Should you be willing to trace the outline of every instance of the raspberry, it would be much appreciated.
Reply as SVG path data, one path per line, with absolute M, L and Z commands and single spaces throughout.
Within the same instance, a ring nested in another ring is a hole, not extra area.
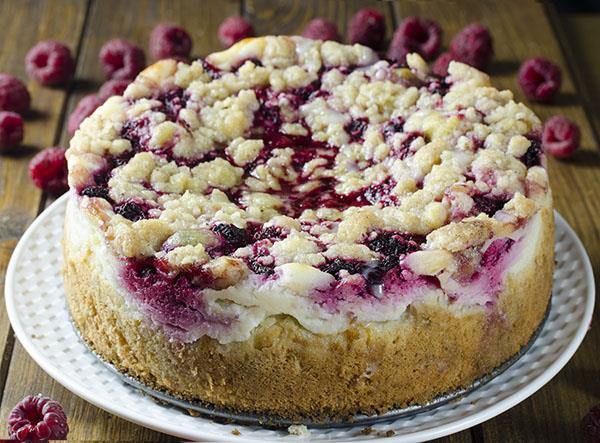
M 16 113 L 8 111 L 0 111 L 0 152 L 6 152 L 18 145 L 23 140 L 23 121 L 20 115 Z
M 257 274 L 262 274 L 269 275 L 274 273 L 274 271 L 272 267 L 266 266 L 257 262 L 255 259 L 250 259 L 247 263 L 248 268 L 253 272 Z
M 555 97 L 561 86 L 562 80 L 561 70 L 557 65 L 550 61 L 541 57 L 525 60 L 521 66 L 518 73 L 518 83 L 521 88 L 528 99 L 543 102 L 549 102 Z
M 26 70 L 29 77 L 46 86 L 53 86 L 67 83 L 72 78 L 75 68 L 75 64 L 69 48 L 61 42 L 50 40 L 38 42 L 26 55 Z
M 589 442 L 594 443 L 600 442 L 600 404 L 592 407 L 582 420 L 581 425 L 581 430 L 583 434 L 585 439 Z
M 474 23 L 462 29 L 452 40 L 450 44 L 450 51 L 453 55 L 455 60 L 468 64 L 480 70 L 485 70 L 492 58 L 493 52 L 492 38 L 487 28 L 478 23 Z
M 245 229 L 239 228 L 234 225 L 230 224 L 219 224 L 214 227 L 213 231 L 219 234 L 227 245 L 232 247 L 236 249 L 247 245 L 249 241 L 248 236 Z
M 324 18 L 315 18 L 308 23 L 304 29 L 302 36 L 307 38 L 326 41 L 327 40 L 335 41 L 339 42 L 341 39 L 336 25 L 328 20 Z
M 362 265 L 360 263 L 353 261 L 348 261 L 344 259 L 340 258 L 336 258 L 320 267 L 320 270 L 335 276 L 342 270 L 346 270 L 351 274 L 356 274 L 360 273 L 362 269 Z
M 390 143 L 392 138 L 394 134 L 402 132 L 404 126 L 405 120 L 401 117 L 397 117 L 390 120 L 382 126 L 382 134 L 386 143 Z
M 115 210 L 116 213 L 133 222 L 135 222 L 144 219 L 146 216 L 146 211 L 139 205 L 134 202 L 129 201 L 125 203 L 116 207 Z
M 506 203 L 506 200 L 490 196 L 482 195 L 474 195 L 472 198 L 474 202 L 474 206 L 478 214 L 479 213 L 484 213 L 491 217 L 498 211 L 502 209 Z
M 364 133 L 368 126 L 368 122 L 367 118 L 361 117 L 363 118 L 354 119 L 352 120 L 344 126 L 345 131 L 349 134 L 351 141 L 355 142 L 359 142 L 363 140 Z
M 106 200 L 110 200 L 109 189 L 105 186 L 88 186 L 81 191 L 81 195 L 85 196 L 92 197 L 102 198 Z
M 218 38 L 224 47 L 229 47 L 235 43 L 245 38 L 254 36 L 255 32 L 251 24 L 241 16 L 232 16 L 225 19 L 218 28 Z
M 28 91 L 24 84 L 18 79 L 8 74 L 4 74 L 0 73 L 0 110 L 13 111 L 21 114 L 25 112 L 29 109 L 31 99 Z
M 530 139 L 531 144 L 524 155 L 520 159 L 525 165 L 528 168 L 541 165 L 541 156 L 542 152 L 541 143 L 538 138 Z
M 357 12 L 352 18 L 348 26 L 348 31 L 347 40 L 353 44 L 358 43 L 376 49 L 380 49 L 384 43 L 386 28 L 384 16 L 376 9 L 365 8 Z
M 67 124 L 67 128 L 70 135 L 74 134 L 84 119 L 91 115 L 104 101 L 96 94 L 90 94 L 83 97 L 69 116 Z
M 37 187 L 54 195 L 59 195 L 67 191 L 68 187 L 67 178 L 67 163 L 65 155 L 66 149 L 59 147 L 52 147 L 45 149 L 34 156 L 29 163 L 29 173 L 34 183 Z
M 544 151 L 552 155 L 557 158 L 565 158 L 569 157 L 578 149 L 580 142 L 580 131 L 578 127 L 575 123 L 563 116 L 552 116 L 544 125 L 542 136 L 542 144 Z
M 444 52 L 439 55 L 433 64 L 432 68 L 432 72 L 436 75 L 442 77 L 446 77 L 448 74 L 448 68 L 450 61 L 454 60 L 454 56 L 449 52 Z
M 17 404 L 11 412 L 8 418 L 9 437 L 18 441 L 46 440 L 50 439 L 55 440 L 65 440 L 69 430 L 67 422 L 67 418 L 62 406 L 56 401 L 38 394 L 34 396 L 27 396 Z
M 411 238 L 404 238 L 402 235 L 390 233 L 381 233 L 367 245 L 372 250 L 380 253 L 386 256 L 400 256 L 420 249 L 418 244 Z
M 127 87 L 130 83 L 130 80 L 124 79 L 113 79 L 109 80 L 102 85 L 98 92 L 98 98 L 103 102 L 112 96 L 117 95 L 122 95 Z
M 143 50 L 129 42 L 121 39 L 114 39 L 105 43 L 100 50 L 100 60 L 105 74 L 108 79 L 134 79 L 139 72 L 145 67 L 145 56 Z
M 390 60 L 404 62 L 406 55 L 413 52 L 419 53 L 424 58 L 428 60 L 432 59 L 440 49 L 442 34 L 441 28 L 437 22 L 413 16 L 405 18 L 396 30 L 389 47 L 387 55 Z
M 186 58 L 189 57 L 192 45 L 192 41 L 190 36 L 183 28 L 169 24 L 164 23 L 156 26 L 153 30 L 150 36 L 149 47 L 151 56 L 155 59 L 162 59 L 176 57 Z

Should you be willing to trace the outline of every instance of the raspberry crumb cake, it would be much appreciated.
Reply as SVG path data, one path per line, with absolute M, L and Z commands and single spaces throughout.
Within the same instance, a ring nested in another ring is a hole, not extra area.
M 407 68 L 382 60 L 368 47 L 282 36 L 246 39 L 227 50 L 188 64 L 165 59 L 144 70 L 122 95 L 110 98 L 81 124 L 67 152 L 71 193 L 67 211 L 64 242 L 66 291 L 73 320 L 84 339 L 100 356 L 148 385 L 185 399 L 197 400 L 232 411 L 260 413 L 293 420 L 341 417 L 422 403 L 474 381 L 516 354 L 542 322 L 550 297 L 553 266 L 553 223 L 551 196 L 540 143 L 540 121 L 525 105 L 513 101 L 513 93 L 492 88 L 487 74 L 453 61 L 445 78 L 430 76 L 427 64 L 416 54 L 407 55 Z

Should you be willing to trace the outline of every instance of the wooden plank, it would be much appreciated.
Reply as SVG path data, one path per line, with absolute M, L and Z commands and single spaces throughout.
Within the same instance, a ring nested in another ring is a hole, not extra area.
M 324 17 L 337 24 L 340 33 L 343 37 L 345 32 L 346 2 L 341 2 L 334 0 L 311 0 L 307 1 L 289 0 L 272 1 L 268 0 L 248 0 L 244 2 L 243 14 L 250 20 L 254 27 L 257 35 L 267 35 L 271 34 L 284 35 L 296 35 L 301 34 L 306 24 L 315 17 Z
M 177 0 L 147 0 L 136 2 L 134 11 L 131 3 L 117 0 L 98 0 L 91 3 L 76 72 L 77 88 L 68 100 L 67 111 L 71 111 L 81 96 L 96 90 L 104 80 L 98 56 L 102 44 L 109 39 L 119 37 L 130 40 L 146 50 L 150 32 L 157 23 L 167 21 L 182 25 L 191 35 L 194 43 L 193 54 L 204 55 L 220 48 L 216 34 L 217 27 L 224 18 L 240 12 L 240 2 L 232 0 Z M 42 392 L 57 399 L 65 406 L 71 429 L 69 438 L 78 441 L 88 440 L 109 441 L 123 440 L 148 441 L 177 441 L 173 438 L 141 427 L 107 413 L 73 395 L 44 373 L 30 358 L 18 342 L 14 349 L 7 380 L 7 386 L 0 410 L 0 417 L 6 417 L 11 408 L 24 396 L 33 393 Z M 64 35 L 79 35 L 73 31 L 79 29 L 68 20 L 69 12 L 55 2 L 52 8 L 42 8 L 33 0 L 26 5 L 14 0 L 12 8 L 18 9 L 21 19 L 14 22 L 12 35 L 20 35 L 21 29 L 35 29 L 30 23 L 41 23 L 39 29 L 47 28 L 45 36 L 68 40 Z M 7 242 L 12 247 L 23 229 L 36 214 L 39 200 L 39 193 L 33 191 L 29 192 L 30 184 L 25 167 L 22 179 L 15 186 L 0 193 L 0 203 L 8 192 L 12 202 L 6 213 L 13 214 L 11 220 L 18 227 L 14 227 Z M 53 143 L 54 131 L 49 131 L 44 124 L 37 133 L 39 137 L 48 135 L 50 139 L 34 140 L 32 144 L 47 145 Z M 0 63 L 3 56 L 14 58 L 21 68 L 24 54 L 6 51 L 0 54 Z M 64 124 L 60 138 L 60 144 L 67 147 L 69 138 Z M 4 12 L 0 2 L 0 24 L 13 23 Z M 8 328 L 4 310 L 0 310 L 0 328 Z M 22 221 L 15 215 L 25 212 L 30 198 L 33 208 L 21 216 Z M 45 24 L 46 20 L 55 23 L 62 33 L 56 33 L 55 28 Z M 28 189 L 26 195 L 16 194 L 17 187 Z M 0 173 L 1 178 L 7 177 L 8 165 Z M 31 38 L 32 43 L 42 38 L 41 34 Z M 10 254 L 1 249 L 2 258 Z M 33 10 L 39 10 L 35 17 L 30 16 Z M 27 159 L 13 159 L 22 162 L 26 166 Z M 28 43 L 22 45 L 23 52 L 29 47 Z M 84 10 L 85 3 L 75 3 Z M 31 94 L 38 98 L 37 90 Z M 47 94 L 55 91 L 48 89 Z
M 525 100 L 516 83 L 516 72 L 521 61 L 530 57 L 542 55 L 556 61 L 563 69 L 564 81 L 561 95 L 553 106 L 528 103 L 543 120 L 554 114 L 563 114 L 577 122 L 582 132 L 582 150 L 570 161 L 560 162 L 550 159 L 550 174 L 556 208 L 575 229 L 586 246 L 597 275 L 600 268 L 600 203 L 597 197 L 600 187 L 600 160 L 589 121 L 578 101 L 578 93 L 542 5 L 531 1 L 515 0 L 508 2 L 487 2 L 471 1 L 463 3 L 460 8 L 450 2 L 398 2 L 394 5 L 398 16 L 419 15 L 436 19 L 443 25 L 446 45 L 453 34 L 468 23 L 478 21 L 489 27 L 495 40 L 495 60 L 491 69 L 494 84 L 514 91 L 517 100 Z M 596 403 L 600 395 L 600 361 L 597 357 L 600 350 L 600 328 L 592 328 L 578 353 L 561 373 L 546 387 L 516 407 L 483 425 L 483 438 L 492 441 L 568 441 L 578 436 L 580 420 L 592 404 Z M 584 53 L 589 54 L 589 45 Z
M 343 40 L 345 40 L 348 22 L 354 13 L 360 9 L 368 7 L 380 10 L 386 17 L 387 32 L 386 39 L 390 39 L 394 26 L 390 4 L 374 0 L 362 1 L 349 1 L 341 2 L 334 0 L 311 0 L 307 1 L 297 0 L 246 0 L 244 4 L 244 14 L 253 24 L 258 35 L 279 34 L 296 35 L 301 34 L 306 24 L 315 17 L 325 17 L 336 24 Z
M 26 52 L 37 42 L 44 39 L 55 39 L 65 42 L 76 56 L 78 49 L 79 40 L 83 27 L 87 3 L 74 0 L 45 1 L 31 0 L 11 0 L 0 2 L 0 39 L 3 43 L 3 49 L 0 53 L 0 71 L 12 74 L 25 81 L 32 97 L 32 110 L 25 118 L 25 136 L 23 144 L 12 154 L 0 156 L 0 303 L 4 304 L 4 281 L 7 264 L 13 249 L 22 233 L 37 214 L 42 194 L 33 184 L 29 178 L 27 168 L 30 158 L 37 150 L 55 144 L 67 93 L 65 88 L 45 88 L 32 81 L 28 82 L 25 72 L 24 60 Z M 0 351 L 2 355 L 2 363 L 0 367 L 0 392 L 4 391 L 9 362 L 11 358 L 14 340 L 5 309 L 0 309 Z M 5 391 L 11 391 L 12 387 L 8 385 Z M 60 14 L 52 13 L 60 10 Z
M 594 128 L 596 140 L 600 140 L 600 55 L 597 51 L 593 50 L 600 27 L 600 14 L 585 13 L 558 14 L 556 10 L 549 5 L 548 10 L 550 19 L 557 33 L 561 45 L 576 81 L 582 103 L 587 112 Z

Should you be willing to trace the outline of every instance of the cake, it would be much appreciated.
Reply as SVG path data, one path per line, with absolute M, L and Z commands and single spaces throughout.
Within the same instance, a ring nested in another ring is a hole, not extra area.
M 67 152 L 70 185 L 64 233 L 64 282 L 72 320 L 83 339 L 101 358 L 148 386 L 185 400 L 199 401 L 218 409 L 300 421 L 321 421 L 427 403 L 438 396 L 469 385 L 518 353 L 542 322 L 550 300 L 553 265 L 553 217 L 551 196 L 540 139 L 540 120 L 508 91 L 494 89 L 485 73 L 452 61 L 447 78 L 434 77 L 420 55 L 407 55 L 407 66 L 388 63 L 367 47 L 283 36 L 270 36 L 243 40 L 230 48 L 190 63 L 162 60 L 144 70 L 122 95 L 110 98 L 79 126 Z

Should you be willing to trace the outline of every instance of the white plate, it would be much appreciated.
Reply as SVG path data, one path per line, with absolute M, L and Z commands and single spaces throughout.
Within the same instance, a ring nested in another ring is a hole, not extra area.
M 12 255 L 7 271 L 5 297 L 9 317 L 16 335 L 29 354 L 47 373 L 72 392 L 102 409 L 143 426 L 190 440 L 240 441 L 296 440 L 300 438 L 283 431 L 231 424 L 220 424 L 203 417 L 192 417 L 173 407 L 161 406 L 124 382 L 93 355 L 78 338 L 69 321 L 61 274 L 61 245 L 63 218 L 67 196 L 63 196 L 38 217 L 23 236 Z M 496 416 L 533 394 L 557 374 L 578 348 L 590 324 L 594 302 L 594 283 L 591 265 L 581 242 L 560 215 L 556 214 L 556 266 L 552 304 L 548 318 L 539 336 L 530 349 L 514 364 L 493 380 L 461 398 L 427 412 L 374 425 L 369 435 L 360 434 L 364 426 L 330 429 L 310 429 L 310 437 L 316 441 L 335 440 L 354 441 L 377 438 L 391 430 L 396 434 L 385 441 L 415 442 L 436 438 L 468 428 Z M 242 434 L 234 438 L 232 432 L 235 428 Z

